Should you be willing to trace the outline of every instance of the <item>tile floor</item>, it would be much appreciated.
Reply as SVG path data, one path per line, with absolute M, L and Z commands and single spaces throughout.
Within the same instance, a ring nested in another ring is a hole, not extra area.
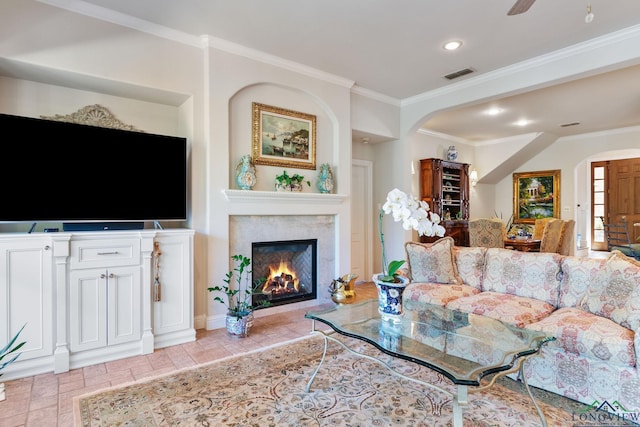
M 303 317 L 312 307 L 288 312 L 258 317 L 250 335 L 245 338 L 233 338 L 228 335 L 225 329 L 207 330 L 202 329 L 197 331 L 195 342 L 160 349 L 149 355 L 138 356 L 90 366 L 59 374 L 49 373 L 6 382 L 6 400 L 0 403 L 0 427 L 31 426 L 38 427 L 73 426 L 73 397 L 101 389 L 174 371 L 183 368 L 249 351 L 307 335 L 311 332 L 311 321 Z M 371 283 L 363 283 L 356 286 L 356 301 L 377 298 L 376 287 Z

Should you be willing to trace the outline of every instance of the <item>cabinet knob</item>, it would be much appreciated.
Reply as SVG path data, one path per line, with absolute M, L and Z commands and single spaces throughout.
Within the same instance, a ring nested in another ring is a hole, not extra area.
M 110 278 L 114 278 L 116 276 L 112 273 L 110 273 L 108 277 Z
M 102 279 L 106 278 L 106 276 L 103 272 L 100 276 L 101 280 Z
M 44 248 L 44 250 L 50 250 L 50 246 L 49 245 L 45 245 Z

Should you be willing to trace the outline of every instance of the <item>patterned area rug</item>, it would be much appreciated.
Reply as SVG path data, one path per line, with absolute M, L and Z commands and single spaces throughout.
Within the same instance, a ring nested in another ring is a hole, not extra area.
M 379 363 L 351 354 L 336 343 L 330 342 L 325 362 L 320 369 L 309 393 L 304 390 L 321 357 L 324 341 L 317 335 L 275 347 L 230 358 L 138 383 L 75 398 L 76 426 L 294 426 L 401 426 L 428 427 L 452 425 L 452 406 L 450 397 L 443 393 L 393 375 Z M 529 397 L 521 384 L 507 378 L 499 380 L 490 390 L 470 394 L 469 403 L 463 410 L 464 426 L 540 426 L 541 422 Z M 533 389 L 550 426 L 587 425 L 576 416 L 577 411 L 584 411 L 585 406 L 559 396 Z M 360 341 L 346 339 L 357 351 L 378 357 L 406 375 L 430 382 L 448 390 L 453 390 L 451 382 L 439 374 L 413 363 L 394 359 L 381 353 L 371 346 Z

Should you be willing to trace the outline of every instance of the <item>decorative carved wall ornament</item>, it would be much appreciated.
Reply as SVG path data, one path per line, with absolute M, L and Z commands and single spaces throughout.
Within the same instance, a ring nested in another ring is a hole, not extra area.
M 68 115 L 40 116 L 41 118 L 46 119 L 65 122 L 102 127 L 141 132 L 145 132 L 130 125 L 126 124 L 117 119 L 107 108 L 98 104 L 86 106 L 73 113 Z

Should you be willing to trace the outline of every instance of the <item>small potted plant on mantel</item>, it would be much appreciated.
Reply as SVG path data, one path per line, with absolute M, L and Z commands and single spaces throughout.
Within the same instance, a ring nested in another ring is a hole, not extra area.
M 26 323 L 4 347 L 0 349 L 0 376 L 2 376 L 2 370 L 7 366 L 15 361 L 22 354 L 20 353 L 14 354 L 27 343 L 23 341 L 23 342 L 16 344 L 18 337 L 26 325 Z M 0 401 L 5 400 L 5 384 L 0 382 Z M 12 357 L 7 360 L 4 360 L 6 357 Z
M 282 174 L 276 176 L 276 184 L 275 182 L 276 191 L 294 191 L 298 192 L 302 191 L 302 184 L 305 183 L 310 187 L 310 181 L 308 180 L 305 181 L 304 177 L 296 173 L 290 176 L 285 169 Z
M 227 307 L 226 322 L 226 328 L 228 333 L 233 336 L 240 337 L 244 337 L 248 336 L 250 329 L 253 325 L 254 318 L 253 313 L 254 309 L 260 307 L 265 307 L 270 305 L 269 300 L 261 300 L 255 307 L 252 300 L 254 294 L 260 292 L 266 279 L 262 278 L 254 281 L 254 283 L 250 285 L 249 274 L 250 258 L 240 254 L 231 256 L 231 259 L 235 261 L 236 265 L 232 270 L 228 272 L 223 280 L 225 284 L 208 288 L 208 292 L 222 292 L 226 297 L 216 295 L 213 300 L 223 304 Z

